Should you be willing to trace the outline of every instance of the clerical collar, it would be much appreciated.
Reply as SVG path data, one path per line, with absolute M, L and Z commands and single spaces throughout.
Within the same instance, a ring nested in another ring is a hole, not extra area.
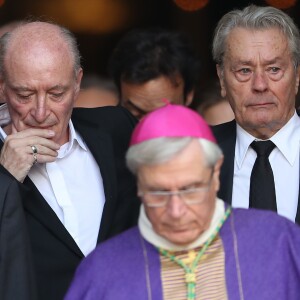
M 143 204 L 141 205 L 138 223 L 138 227 L 143 238 L 153 245 L 157 247 L 165 249 L 169 251 L 180 251 L 193 249 L 199 247 L 204 244 L 213 233 L 218 225 L 220 221 L 224 216 L 225 210 L 224 202 L 220 199 L 216 199 L 216 204 L 215 209 L 210 226 L 207 230 L 200 235 L 199 238 L 190 244 L 182 246 L 183 245 L 177 245 L 172 243 L 155 232 L 146 214 L 145 209 Z

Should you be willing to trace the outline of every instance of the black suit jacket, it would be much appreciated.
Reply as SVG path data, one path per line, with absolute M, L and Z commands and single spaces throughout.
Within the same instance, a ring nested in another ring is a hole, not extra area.
M 3 173 L 0 180 L 0 299 L 5 300 L 33 300 L 37 299 L 35 279 L 32 261 L 32 256 L 27 228 L 25 225 L 25 217 L 22 205 L 18 183 L 9 173 L 5 174 Z
M 89 148 L 99 166 L 103 180 L 106 200 L 100 226 L 98 242 L 103 241 L 127 229 L 136 224 L 139 210 L 139 202 L 136 195 L 136 187 L 135 180 L 125 166 L 125 153 L 127 149 L 131 133 L 136 123 L 135 119 L 124 109 L 120 107 L 106 107 L 93 109 L 74 109 L 72 116 L 73 124 Z M 71 236 L 29 178 L 28 176 L 23 184 L 18 183 L 26 217 L 26 221 L 31 243 L 33 261 L 36 274 L 39 299 L 62 299 L 69 285 L 78 264 L 84 256 Z M 0 172 L 0 181 L 7 172 L 2 166 Z
M 220 180 L 221 186 L 220 184 L 220 189 L 218 193 L 218 197 L 222 199 L 227 203 L 231 204 L 232 200 L 232 190 L 233 184 L 234 164 L 235 153 L 236 135 L 236 121 L 235 120 L 219 125 L 212 126 L 213 132 L 217 140 L 218 144 L 222 150 L 224 155 L 224 162 L 221 169 Z M 298 205 L 296 217 L 296 223 L 300 224 L 300 194 L 299 192 L 298 201 Z

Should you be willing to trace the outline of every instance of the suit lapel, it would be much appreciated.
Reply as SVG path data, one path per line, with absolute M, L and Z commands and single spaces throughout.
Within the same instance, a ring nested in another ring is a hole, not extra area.
M 99 128 L 94 128 L 94 130 L 90 130 L 90 127 L 77 123 L 75 127 L 78 132 L 80 133 L 99 166 L 103 182 L 105 197 L 105 203 L 100 226 L 100 231 L 98 237 L 98 243 L 107 237 L 112 221 L 112 217 L 116 203 L 116 180 L 112 141 L 108 134 L 101 132 Z M 30 198 L 30 201 L 24 201 L 24 206 L 26 211 L 37 219 L 55 235 L 59 239 L 78 255 L 83 258 L 83 254 L 69 233 L 40 193 L 28 176 L 24 182 L 24 184 L 30 188 L 29 194 L 26 199 Z
M 218 193 L 218 197 L 230 204 L 232 203 L 232 189 L 233 185 L 234 165 L 235 152 L 236 134 L 236 123 L 234 119 L 233 121 L 212 128 L 216 136 L 218 144 L 221 148 L 223 152 L 224 156 L 224 162 L 221 169 L 220 178 L 221 186 L 220 184 L 220 189 Z
M 80 257 L 84 256 L 78 246 L 64 226 L 38 190 L 29 177 L 27 177 L 24 182 L 24 183 L 28 188 L 26 192 L 27 193 L 23 201 L 23 205 L 26 212 L 31 215 L 47 228 L 55 236 L 63 243 L 67 245 L 72 252 L 76 253 Z
M 105 196 L 106 199 L 102 216 L 100 227 L 100 232 L 98 236 L 98 242 L 104 240 L 107 236 L 112 223 L 112 217 L 115 207 L 117 198 L 115 164 L 113 153 L 114 153 L 111 139 L 109 135 L 103 132 L 97 127 L 91 130 L 91 124 L 86 126 L 77 122 L 74 122 L 75 127 L 82 136 L 88 147 L 92 153 L 99 167 L 103 181 Z M 55 236 L 63 243 L 67 245 L 71 251 L 75 253 L 80 257 L 85 257 L 78 246 L 64 226 L 28 176 L 23 183 L 27 187 L 21 190 L 25 194 L 23 204 L 26 213 L 32 216 L 47 228 Z M 3 143 L 0 139 L 0 149 L 3 145 Z
M 89 126 L 74 122 L 74 125 L 83 138 L 89 149 L 93 155 L 99 167 L 103 181 L 104 190 L 105 194 L 105 201 L 100 227 L 100 231 L 98 237 L 98 243 L 104 240 L 108 235 L 109 230 L 112 224 L 113 217 L 113 213 L 115 209 L 117 197 L 117 184 L 115 160 L 113 154 L 114 150 L 111 138 L 107 133 L 101 131 L 102 128 L 96 127 L 92 131 Z
M 24 181 L 24 185 L 21 185 L 21 190 L 23 194 L 23 205 L 25 212 L 32 216 L 42 224 L 59 240 L 64 244 L 72 251 L 81 258 L 85 256 L 83 254 L 74 240 L 46 201 L 36 187 L 29 177 L 27 176 Z M 0 150 L 4 144 L 0 139 Z
M 236 123 L 233 119 L 231 122 L 217 126 L 212 128 L 215 134 L 217 141 L 223 152 L 224 156 L 224 162 L 221 171 L 220 178 L 221 186 L 218 195 L 219 197 L 231 205 L 232 199 L 232 190 L 233 184 L 234 164 L 235 150 L 236 136 Z M 298 202 L 297 211 L 296 215 L 295 222 L 300 225 L 300 180 L 299 185 Z M 300 171 L 300 165 L 299 167 L 299 173 Z

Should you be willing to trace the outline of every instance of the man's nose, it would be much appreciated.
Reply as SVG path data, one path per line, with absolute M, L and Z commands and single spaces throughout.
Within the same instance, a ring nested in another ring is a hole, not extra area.
M 49 115 L 50 111 L 46 103 L 46 99 L 39 99 L 35 107 L 32 111 L 32 114 L 35 120 L 39 123 L 41 123 L 45 121 Z
M 185 213 L 187 208 L 185 203 L 178 194 L 174 194 L 170 195 L 170 198 L 167 204 L 167 210 L 169 214 L 172 218 L 179 218 Z
M 266 74 L 262 71 L 257 71 L 259 72 L 254 72 L 253 76 L 252 85 L 253 90 L 259 92 L 263 92 L 267 90 L 268 88 L 268 79 Z

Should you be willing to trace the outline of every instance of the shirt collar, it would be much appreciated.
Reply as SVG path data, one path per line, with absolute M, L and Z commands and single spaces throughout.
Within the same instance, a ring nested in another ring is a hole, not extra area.
M 0 138 L 4 143 L 4 141 L 7 136 L 7 135 L 3 129 L 4 126 L 10 123 L 11 120 L 10 117 L 9 113 L 6 102 L 5 104 L 1 105 L 0 108 Z
M 58 152 L 58 158 L 62 158 L 69 154 L 71 151 L 73 147 L 75 142 L 79 143 L 78 144 L 83 150 L 88 151 L 87 148 L 87 147 L 81 136 L 76 132 L 73 124 L 70 118 L 69 125 L 69 141 L 65 144 L 61 146 Z
M 274 143 L 278 149 L 291 165 L 293 165 L 299 152 L 300 132 L 300 119 L 295 110 L 295 112 L 291 119 L 274 135 L 269 139 Z M 253 141 L 257 139 L 244 130 L 241 126 L 237 124 L 237 131 L 236 152 L 235 154 L 238 167 L 241 168 L 250 145 Z
M 250 144 L 255 140 L 255 138 L 247 132 L 239 125 L 237 123 L 237 136 L 236 145 L 235 158 L 237 162 L 238 167 L 241 168 L 242 164 L 244 160 Z
M 6 103 L 0 106 L 0 126 L 2 126 L 7 125 L 10 121 L 11 120 L 10 117 L 7 105 Z
M 285 126 L 274 135 L 271 139 L 272 142 L 276 145 L 279 150 L 292 166 L 295 163 L 296 159 L 299 154 L 300 131 L 300 119 L 296 112 L 295 112 L 293 116 Z
M 67 155 L 71 150 L 73 146 L 75 141 L 76 141 L 81 148 L 86 151 L 88 151 L 86 145 L 81 136 L 77 133 L 71 120 L 70 118 L 69 125 L 69 136 L 70 136 L 69 140 L 66 144 L 62 145 L 59 151 L 58 152 L 58 158 L 61 158 Z M 2 127 L 3 127 L 11 122 L 11 120 L 8 109 L 7 104 L 4 104 L 0 106 L 0 138 L 4 143 L 4 141 L 7 136 L 5 132 Z

